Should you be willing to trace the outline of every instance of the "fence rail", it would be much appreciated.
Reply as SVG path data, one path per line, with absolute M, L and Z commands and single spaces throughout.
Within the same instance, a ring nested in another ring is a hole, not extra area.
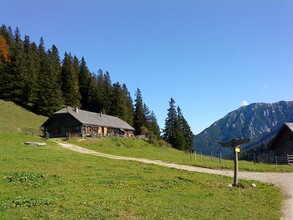
M 293 155 L 289 155 L 285 156 L 259 156 L 258 158 L 258 162 L 270 164 L 276 164 L 280 165 L 284 164 L 293 165 Z

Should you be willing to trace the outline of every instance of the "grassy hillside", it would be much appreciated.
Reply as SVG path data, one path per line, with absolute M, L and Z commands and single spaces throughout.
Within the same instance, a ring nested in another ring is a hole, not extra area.
M 280 209 L 282 197 L 279 189 L 267 184 L 257 183 L 257 188 L 250 188 L 251 181 L 241 181 L 246 188 L 228 188 L 227 184 L 232 182 L 232 178 L 184 171 L 133 162 L 111 160 L 88 155 L 83 155 L 60 148 L 52 141 L 48 139 L 46 147 L 25 146 L 24 141 L 42 141 L 39 137 L 17 131 L 23 128 L 32 128 L 36 129 L 47 119 L 26 111 L 9 102 L 0 101 L 0 193 L 0 219 L 237 219 L 279 219 L 281 215 Z M 188 161 L 185 154 L 170 148 L 158 148 L 139 140 L 113 139 L 89 139 L 89 142 L 77 140 L 72 140 L 93 147 L 98 146 L 98 150 L 102 149 L 119 154 L 132 154 L 159 159 L 163 156 L 172 161 L 181 153 L 176 160 L 181 161 L 183 157 Z
M 157 147 L 150 144 L 145 141 L 141 140 L 135 140 L 112 137 L 108 138 L 96 139 L 91 138 L 83 139 L 71 139 L 69 142 L 85 147 L 89 149 L 111 154 L 125 156 L 153 159 L 162 160 L 166 162 L 172 162 L 180 164 L 199 166 L 204 167 L 218 169 L 228 169 L 232 170 L 234 166 L 233 160 L 222 160 L 220 164 L 219 158 L 213 158 L 206 156 L 197 155 L 195 161 L 195 156 L 186 153 L 169 147 Z M 270 172 L 293 172 L 293 166 L 285 165 L 254 164 L 253 162 L 243 161 L 239 161 L 239 169 L 247 171 Z
M 0 131 L 18 131 L 28 129 L 33 129 L 38 130 L 42 124 L 43 123 L 44 123 L 47 118 L 43 116 L 39 116 L 22 108 L 18 106 L 12 102 L 6 101 L 0 99 Z
M 38 137 L 21 133 L 5 132 L 1 131 L 0 136 L 0 219 L 276 219 L 280 219 L 281 194 L 278 188 L 262 183 L 257 183 L 257 188 L 250 188 L 250 181 L 242 181 L 246 188 L 228 188 L 227 184 L 232 182 L 232 178 L 226 177 L 190 172 L 133 162 L 111 160 L 88 155 L 83 155 L 60 148 L 54 142 L 48 141 L 48 147 L 36 147 L 23 145 L 23 141 L 39 141 Z

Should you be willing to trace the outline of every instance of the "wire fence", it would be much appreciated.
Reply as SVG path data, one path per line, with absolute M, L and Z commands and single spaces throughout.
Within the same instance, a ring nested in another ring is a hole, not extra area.
M 286 154 L 288 155 L 284 156 L 267 156 L 269 155 L 262 156 L 258 156 L 258 161 L 262 163 L 273 164 L 282 165 L 284 164 L 293 165 L 293 155 Z

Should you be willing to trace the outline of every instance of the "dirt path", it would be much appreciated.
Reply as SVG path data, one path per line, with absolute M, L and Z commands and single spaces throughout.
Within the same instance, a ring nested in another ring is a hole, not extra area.
M 284 216 L 281 218 L 284 220 L 293 220 L 293 173 L 271 173 L 249 172 L 239 172 L 239 178 L 252 180 L 256 180 L 264 182 L 272 183 L 278 186 L 282 189 L 285 198 L 283 204 L 283 210 Z M 158 160 L 153 160 L 140 158 L 136 158 L 123 156 L 117 156 L 109 154 L 103 153 L 98 152 L 91 150 L 75 145 L 58 142 L 61 147 L 80 153 L 93 155 L 106 158 L 118 160 L 134 161 L 139 162 L 158 165 L 166 167 L 189 171 L 205 173 L 221 175 L 228 176 L 233 176 L 233 171 L 214 170 L 212 169 L 197 167 L 185 165 L 180 165 L 172 163 L 169 163 Z

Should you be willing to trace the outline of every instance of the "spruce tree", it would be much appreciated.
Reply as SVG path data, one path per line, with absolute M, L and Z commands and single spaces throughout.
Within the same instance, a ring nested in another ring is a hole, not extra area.
M 126 122 L 132 126 L 133 126 L 134 115 L 133 102 L 129 91 L 128 90 L 126 85 L 124 83 L 122 86 L 123 96 L 125 100 L 125 112 L 126 110 L 124 118 Z
M 78 62 L 76 57 L 73 61 L 72 55 L 65 52 L 61 71 L 62 81 L 62 89 L 64 101 L 67 106 L 80 107 L 79 84 L 78 86 L 78 71 L 77 73 L 78 66 Z
M 16 28 L 14 38 L 14 47 L 12 48 L 11 65 L 10 70 L 10 74 L 12 74 L 12 77 L 8 77 L 11 79 L 10 84 L 11 91 L 10 89 L 8 93 L 12 101 L 13 101 L 23 106 L 25 105 L 25 101 L 24 99 L 23 92 L 25 89 L 26 76 L 25 75 L 25 57 L 22 39 L 21 40 L 20 32 L 18 28 Z
M 178 105 L 177 110 L 178 118 L 180 125 L 181 130 L 183 134 L 185 141 L 185 143 L 184 150 L 189 152 L 193 151 L 192 150 L 194 139 L 194 135 L 189 125 L 184 117 L 182 112 L 179 106 Z
M 24 43 L 23 41 L 24 48 L 25 64 L 24 73 L 23 73 L 25 77 L 25 87 L 23 93 L 23 100 L 25 103 L 26 107 L 30 108 L 31 109 L 35 109 L 35 106 L 38 94 L 37 95 L 38 84 L 38 80 L 40 72 L 40 58 L 39 51 L 36 44 L 30 42 L 29 36 L 25 36 Z
M 176 109 L 175 102 L 173 98 L 171 98 L 169 102 L 169 107 L 167 111 L 167 118 L 165 120 L 165 126 L 163 132 L 163 137 L 168 143 L 172 144 L 172 140 L 173 136 L 172 136 L 174 132 L 175 128 L 175 124 L 177 119 L 177 114 Z
M 145 126 L 146 118 L 144 114 L 144 112 L 143 101 L 141 92 L 139 88 L 138 87 L 135 96 L 136 94 L 136 96 L 134 108 L 134 124 L 135 134 L 138 135 L 142 133 L 142 127 Z
M 148 118 L 148 122 L 149 128 L 148 126 L 149 131 L 150 131 L 158 137 L 160 137 L 160 128 L 157 121 L 155 114 L 152 110 L 151 113 L 150 113 Z
M 175 148 L 181 150 L 190 151 L 192 147 L 193 135 L 189 126 L 182 113 L 180 108 L 178 107 L 176 111 L 175 101 L 172 97 L 169 103 L 169 107 L 167 117 L 165 121 L 165 127 L 163 131 L 163 138 Z
M 90 111 L 96 112 L 100 112 L 100 105 L 98 97 L 99 97 L 99 91 L 97 77 L 95 74 L 91 74 L 89 81 L 89 85 L 88 90 L 86 95 L 87 97 L 87 107 L 86 109 Z
M 89 103 L 88 96 L 90 84 L 91 76 L 90 71 L 89 71 L 85 60 L 83 56 L 80 63 L 79 74 L 79 91 L 81 98 L 81 107 L 84 109 L 88 109 L 89 107 Z

